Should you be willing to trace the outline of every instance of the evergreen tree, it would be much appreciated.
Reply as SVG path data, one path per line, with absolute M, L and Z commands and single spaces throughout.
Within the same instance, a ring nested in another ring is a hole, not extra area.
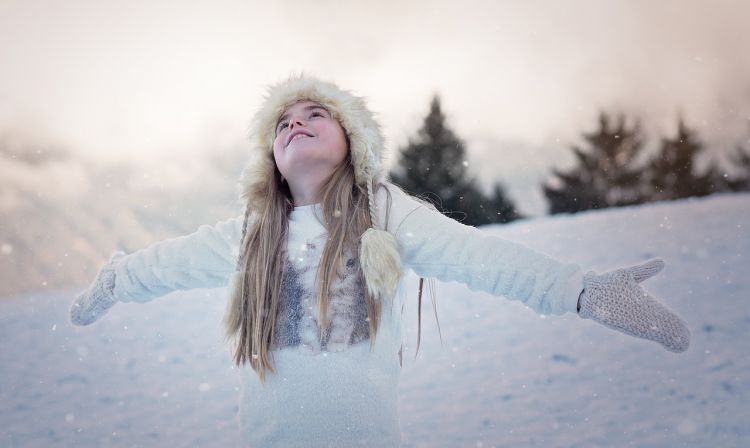
M 734 154 L 730 155 L 730 160 L 735 167 L 739 170 L 738 174 L 734 176 L 726 181 L 727 187 L 730 191 L 750 191 L 750 147 L 746 148 L 741 145 L 736 145 Z
M 507 196 L 505 189 L 501 183 L 495 183 L 495 184 L 489 197 L 489 203 L 487 209 L 487 216 L 488 222 L 496 222 L 505 223 L 524 218 L 526 217 L 518 211 L 514 203 Z
M 446 214 L 466 224 L 477 225 L 496 223 L 505 223 L 520 219 L 525 218 L 516 208 L 514 204 L 508 197 L 503 186 L 499 183 L 495 183 L 489 196 L 484 195 L 473 181 L 470 190 L 474 194 L 468 195 L 463 194 L 459 197 L 462 207 L 461 212 L 465 211 L 466 219 L 447 213 Z
M 553 175 L 543 186 L 543 192 L 548 202 L 549 214 L 564 213 L 574 213 L 579 211 L 635 204 L 642 202 L 642 186 L 640 182 L 640 168 L 633 165 L 642 148 L 642 140 L 640 134 L 640 128 L 637 123 L 631 128 L 626 127 L 624 117 L 620 115 L 617 124 L 612 127 L 610 117 L 602 111 L 599 115 L 599 128 L 591 133 L 584 133 L 583 137 L 589 148 L 585 150 L 577 146 L 571 147 L 579 163 L 569 171 L 562 171 L 553 168 Z
M 697 157 L 704 149 L 703 144 L 696 138 L 695 133 L 688 128 L 681 117 L 678 121 L 677 135 L 671 139 L 663 137 L 659 153 L 648 163 L 647 172 L 648 181 L 654 190 L 651 200 L 670 200 L 695 196 L 703 196 L 726 189 L 722 177 L 716 164 L 712 162 L 706 170 L 700 174 L 696 172 L 695 162 Z
M 478 225 L 511 221 L 522 217 L 511 202 L 505 195 L 502 186 L 498 184 L 494 187 L 493 196 L 487 197 L 482 193 L 475 180 L 468 172 L 468 164 L 464 144 L 447 125 L 445 117 L 441 109 L 439 97 L 435 95 L 431 101 L 430 110 L 418 132 L 416 139 L 409 139 L 408 145 L 400 150 L 399 160 L 395 168 L 390 174 L 391 180 L 412 194 L 431 200 L 442 213 L 467 225 Z

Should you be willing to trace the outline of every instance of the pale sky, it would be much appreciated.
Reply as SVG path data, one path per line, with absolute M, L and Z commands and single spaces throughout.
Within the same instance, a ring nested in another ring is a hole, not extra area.
M 578 142 L 580 132 L 594 130 L 598 109 L 627 112 L 642 119 L 651 142 L 660 135 L 672 135 L 679 112 L 720 152 L 750 135 L 750 2 L 746 1 L 433 1 L 265 1 L 79 1 L 0 0 L 0 132 L 31 141 L 49 141 L 98 159 L 159 162 L 167 158 L 190 157 L 244 145 L 248 123 L 266 86 L 300 70 L 317 75 L 365 97 L 381 119 L 389 143 L 390 163 L 396 161 L 395 152 L 414 133 L 426 113 L 431 95 L 438 91 L 451 126 L 468 145 L 470 166 L 484 180 L 496 179 L 507 183 L 523 210 L 540 213 L 541 197 L 536 184 L 549 167 L 572 162 L 569 146 Z

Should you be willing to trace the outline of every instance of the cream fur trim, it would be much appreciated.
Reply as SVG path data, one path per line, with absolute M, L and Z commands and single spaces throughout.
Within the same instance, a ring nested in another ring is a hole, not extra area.
M 301 100 L 310 100 L 318 102 L 328 109 L 341 124 L 349 138 L 354 165 L 356 182 L 365 187 L 369 177 L 376 180 L 383 179 L 384 139 L 381 129 L 372 112 L 368 109 L 365 99 L 340 88 L 331 82 L 323 81 L 313 76 L 301 74 L 291 76 L 286 80 L 269 86 L 263 104 L 254 117 L 251 126 L 252 154 L 243 171 L 240 183 L 243 198 L 249 201 L 253 209 L 259 210 L 265 199 L 268 183 L 273 180 L 274 165 L 273 156 L 273 142 L 275 138 L 275 129 L 278 119 L 288 107 Z

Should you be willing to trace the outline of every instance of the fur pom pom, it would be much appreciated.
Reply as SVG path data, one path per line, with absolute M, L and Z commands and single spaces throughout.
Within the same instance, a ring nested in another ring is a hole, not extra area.
M 401 273 L 401 264 L 396 241 L 392 234 L 386 231 L 370 228 L 361 236 L 360 260 L 367 288 L 372 296 L 378 299 L 390 294 L 395 290 L 399 282 Z

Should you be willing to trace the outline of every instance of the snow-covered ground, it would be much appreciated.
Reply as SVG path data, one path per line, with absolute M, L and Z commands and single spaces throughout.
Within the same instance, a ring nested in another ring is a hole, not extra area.
M 400 410 L 404 447 L 722 446 L 750 446 L 750 231 L 750 194 L 725 194 L 696 199 L 543 218 L 484 228 L 486 232 L 512 239 L 566 261 L 572 261 L 599 272 L 659 257 L 667 262 L 664 271 L 643 283 L 643 287 L 686 319 L 692 331 L 692 347 L 683 354 L 672 354 L 654 343 L 626 336 L 574 315 L 539 316 L 519 303 L 471 291 L 461 284 L 436 282 L 437 310 L 443 338 L 442 347 L 428 295 L 424 298 L 421 347 L 415 361 L 417 279 L 411 276 L 407 318 L 409 342 L 400 383 Z M 200 290 L 174 293 L 147 304 L 120 304 L 93 326 L 80 328 L 69 325 L 67 311 L 76 290 L 32 294 L 0 300 L 0 445 L 10 447 L 91 447 L 234 446 L 239 442 L 236 421 L 239 379 L 222 340 L 220 322 L 225 305 L 224 290 Z

